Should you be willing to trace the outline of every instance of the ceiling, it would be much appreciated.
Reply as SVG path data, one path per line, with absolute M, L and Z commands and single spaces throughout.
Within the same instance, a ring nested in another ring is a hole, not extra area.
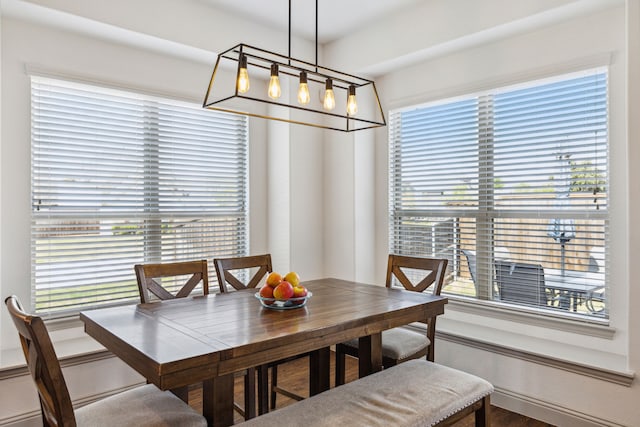
M 375 25 L 377 20 L 384 19 L 391 13 L 426 0 L 318 0 L 318 40 L 321 45 L 340 38 L 348 33 L 369 25 Z M 200 0 L 214 7 L 235 15 L 241 15 L 248 19 L 269 27 L 288 32 L 288 25 L 289 1 L 285 0 Z M 315 40 L 315 10 L 316 0 L 291 0 L 292 28 L 292 35 L 305 38 L 309 40 Z

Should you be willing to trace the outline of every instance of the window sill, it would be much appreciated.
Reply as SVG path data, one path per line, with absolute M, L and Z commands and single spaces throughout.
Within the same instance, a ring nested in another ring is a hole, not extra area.
M 629 370 L 624 344 L 616 329 L 606 324 L 594 322 L 586 323 L 583 318 L 572 319 L 540 316 L 540 314 L 500 307 L 486 302 L 473 302 L 449 299 L 449 303 L 443 316 L 438 317 L 437 330 L 436 334 L 439 341 L 483 351 L 489 353 L 550 367 L 628 387 L 634 381 L 635 373 Z M 418 328 L 425 327 L 413 324 Z M 451 351 L 459 352 L 460 348 Z
M 635 373 L 629 371 L 613 370 L 562 359 L 550 356 L 522 350 L 495 343 L 489 342 L 447 332 L 437 331 L 436 336 L 438 339 L 469 347 L 471 347 L 492 353 L 507 357 L 514 358 L 558 369 L 628 387 L 632 385 L 635 377 Z
M 96 341 L 84 333 L 84 326 L 77 315 L 70 317 L 46 321 L 47 328 L 54 346 L 57 355 L 62 367 L 83 363 L 108 357 L 112 357 L 111 353 L 106 350 Z M 0 380 L 21 375 L 27 372 L 24 356 L 20 347 L 4 349 L 0 352 Z
M 576 315 L 574 320 L 563 316 L 555 316 L 548 314 L 540 314 L 535 312 L 522 309 L 508 307 L 487 301 L 467 300 L 461 298 L 448 296 L 449 300 L 448 306 L 453 310 L 473 315 L 486 316 L 490 312 L 493 319 L 503 320 L 548 329 L 553 329 L 566 332 L 611 340 L 615 336 L 616 330 L 608 325 L 608 320 L 588 319 L 583 316 Z

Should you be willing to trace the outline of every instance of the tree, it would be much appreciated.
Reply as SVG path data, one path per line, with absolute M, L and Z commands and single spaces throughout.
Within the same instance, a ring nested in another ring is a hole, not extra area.
M 574 193 L 584 192 L 589 193 L 601 193 L 605 192 L 605 181 L 602 173 L 589 161 L 578 162 L 570 161 L 571 181 L 570 191 Z

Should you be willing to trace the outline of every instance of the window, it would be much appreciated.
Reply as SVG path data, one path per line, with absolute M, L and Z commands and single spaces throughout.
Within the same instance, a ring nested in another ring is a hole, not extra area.
M 133 266 L 137 263 L 164 262 L 198 259 L 212 260 L 216 256 L 239 256 L 247 254 L 247 118 L 242 116 L 212 112 L 190 104 L 55 80 L 32 77 L 32 292 L 35 310 L 41 314 L 60 315 L 93 306 L 134 302 L 139 299 Z
M 608 133 L 607 70 L 590 71 L 556 78 L 391 112 L 390 139 L 390 251 L 397 254 L 443 257 L 449 259 L 449 272 L 443 292 L 453 297 L 492 301 L 505 307 L 580 319 L 608 319 L 606 291 L 608 216 Z

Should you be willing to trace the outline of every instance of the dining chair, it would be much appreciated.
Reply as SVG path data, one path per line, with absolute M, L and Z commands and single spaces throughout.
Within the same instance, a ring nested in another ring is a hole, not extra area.
M 466 249 L 462 249 L 461 251 L 465 257 L 467 262 L 468 268 L 473 282 L 476 295 L 478 295 L 477 268 L 476 252 L 472 250 Z M 494 253 L 495 259 L 502 260 L 507 260 L 511 258 L 511 255 L 509 249 L 505 247 L 495 246 Z M 492 286 L 492 293 L 495 294 L 495 291 Z
M 138 264 L 134 266 L 137 279 L 141 302 L 146 303 L 153 301 L 152 295 L 158 300 L 166 300 L 188 297 L 201 282 L 202 294 L 206 296 L 209 292 L 208 265 L 207 260 L 195 260 L 193 261 L 145 264 Z M 255 369 L 251 368 L 241 373 L 244 377 L 244 407 L 234 402 L 234 407 L 246 420 L 256 416 Z M 176 388 L 175 393 L 187 400 L 188 388 L 184 386 L 181 390 Z M 163 279 L 168 285 L 163 286 Z
M 547 295 L 545 285 L 544 272 L 543 267 L 539 264 L 534 264 L 500 260 L 495 260 L 496 281 L 500 300 L 521 304 L 537 306 L 547 306 L 550 300 Z
M 467 261 L 468 267 L 473 283 L 476 288 L 476 295 L 477 293 L 476 270 L 476 256 L 475 251 L 462 249 L 462 253 L 463 253 Z
M 28 369 L 36 386 L 39 398 L 43 425 L 63 427 L 88 426 L 175 426 L 194 427 L 207 426 L 206 420 L 188 405 L 171 393 L 161 391 L 154 385 L 150 384 L 125 391 L 74 410 L 70 395 L 60 365 L 45 324 L 39 316 L 27 314 L 16 296 L 10 296 L 4 300 L 18 333 Z
M 248 288 L 257 288 L 261 281 L 267 273 L 272 273 L 272 264 L 270 254 L 259 255 L 251 256 L 214 259 L 214 264 L 216 271 L 219 287 L 221 292 L 227 292 L 231 290 L 228 286 L 229 285 L 236 290 L 240 290 Z M 241 280 L 235 275 L 243 274 L 247 274 L 248 270 L 256 268 L 258 269 L 254 272 L 248 280 Z
M 202 282 L 202 290 L 204 295 L 209 294 L 208 273 L 207 260 L 163 263 L 139 264 L 135 265 L 134 268 L 136 274 L 141 303 L 147 303 L 151 302 L 155 299 L 166 300 L 177 298 L 181 298 L 189 296 L 199 283 Z M 179 284 L 182 277 L 186 278 L 184 284 Z M 163 285 L 163 280 L 167 281 L 168 278 L 168 283 Z
M 230 287 L 236 290 L 251 288 L 258 288 L 264 277 L 273 271 L 271 258 L 270 254 L 249 256 L 213 259 L 216 270 L 220 291 L 224 293 L 231 291 Z M 268 408 L 275 409 L 277 394 L 279 393 L 295 400 L 303 400 L 304 397 L 278 386 L 278 366 L 289 361 L 308 356 L 309 352 L 300 355 L 275 361 L 257 368 L 258 374 L 258 414 L 268 413 Z M 268 384 L 268 371 L 271 367 L 271 385 Z M 242 280 L 237 277 L 245 274 L 248 280 Z
M 432 295 L 440 295 L 444 282 L 448 259 L 414 257 L 389 254 L 386 278 L 386 287 L 395 288 L 397 282 L 407 291 L 422 292 L 431 289 Z M 436 318 L 425 319 L 427 326 L 426 334 L 404 327 L 393 328 L 382 332 L 382 361 L 385 369 L 408 360 L 424 357 L 430 361 L 434 362 L 435 346 L 435 336 Z M 335 345 L 336 356 L 335 379 L 335 385 L 342 385 L 345 381 L 345 356 L 359 357 L 358 338 Z

